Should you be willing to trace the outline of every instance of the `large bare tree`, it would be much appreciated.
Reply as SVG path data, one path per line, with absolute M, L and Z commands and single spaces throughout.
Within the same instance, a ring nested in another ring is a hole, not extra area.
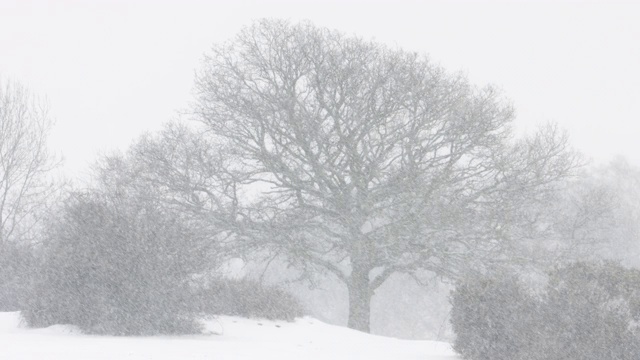
M 182 189 L 191 190 L 190 203 L 214 208 L 219 227 L 226 227 L 235 233 L 234 241 L 245 249 L 266 249 L 274 254 L 286 254 L 292 263 L 305 271 L 328 271 L 346 284 L 349 294 L 349 327 L 369 332 L 370 301 L 376 289 L 393 273 L 429 270 L 452 279 L 469 269 L 487 268 L 510 259 L 519 241 L 533 236 L 543 205 L 552 198 L 557 185 L 576 165 L 576 157 L 568 148 L 566 136 L 551 125 L 528 137 L 516 140 L 510 130 L 515 111 L 496 89 L 471 86 L 463 75 L 448 73 L 421 56 L 304 23 L 295 25 L 284 21 L 262 20 L 242 30 L 233 41 L 213 47 L 197 77 L 195 114 L 205 127 L 209 143 L 226 148 L 222 158 L 207 160 L 208 151 L 178 151 L 164 157 L 166 165 L 179 158 L 179 165 L 163 168 L 163 174 L 176 174 Z M 194 171 L 195 164 L 209 170 Z

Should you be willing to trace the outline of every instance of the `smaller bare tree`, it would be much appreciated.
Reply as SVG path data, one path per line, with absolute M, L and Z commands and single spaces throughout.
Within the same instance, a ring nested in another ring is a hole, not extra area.
M 40 100 L 19 84 L 11 81 L 0 81 L 0 248 L 9 241 L 24 239 L 38 222 L 41 207 L 56 189 L 50 174 L 61 162 L 48 151 L 47 141 L 54 121 L 48 116 L 48 109 L 45 102 Z
M 57 188 L 50 175 L 60 162 L 47 151 L 47 139 L 52 126 L 52 119 L 48 116 L 46 104 L 39 100 L 18 83 L 0 80 L 0 311 L 17 310 L 26 295 L 25 279 L 33 265 L 33 257 L 29 246 L 34 243 L 37 225 L 39 224 L 47 204 Z

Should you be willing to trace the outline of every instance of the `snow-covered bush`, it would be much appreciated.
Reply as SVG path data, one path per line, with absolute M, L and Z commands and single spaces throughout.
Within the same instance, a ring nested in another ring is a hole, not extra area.
M 249 279 L 221 279 L 212 282 L 197 292 L 197 298 L 201 311 L 208 314 L 240 316 L 250 318 L 263 318 L 271 320 L 282 320 L 291 321 L 306 314 L 304 309 L 296 297 L 278 286 L 266 285 L 258 281 Z
M 32 250 L 28 245 L 7 242 L 0 245 L 0 311 L 15 311 L 20 309 L 25 300 L 28 296 L 30 275 L 33 271 L 35 263 L 34 255 Z
M 475 276 L 468 278 L 457 286 L 451 297 L 452 304 L 451 321 L 452 327 L 456 337 L 453 348 L 465 359 L 478 360 L 508 360 L 527 359 L 520 354 L 529 352 L 531 339 L 529 332 L 539 311 L 539 306 L 531 295 L 526 292 L 517 277 L 509 275 L 497 277 Z
M 199 331 L 199 324 L 195 319 L 196 311 L 190 303 L 189 292 L 189 278 L 205 264 L 199 238 L 175 216 L 162 210 L 151 198 L 122 192 L 92 192 L 70 195 L 58 219 L 49 225 L 42 267 L 32 293 L 32 299 L 23 313 L 24 318 L 30 326 L 37 327 L 63 323 L 77 325 L 86 332 L 115 335 L 192 333 Z
M 623 360 L 640 359 L 640 270 L 628 269 L 613 263 L 586 263 L 582 262 L 555 270 L 550 273 L 546 294 L 544 315 L 538 327 L 543 338 L 536 349 L 543 359 L 566 359 L 595 360 L 610 359 Z
M 541 294 L 534 295 L 515 276 L 481 277 L 469 278 L 459 284 L 452 296 L 452 324 L 456 337 L 454 348 L 464 359 L 477 360 L 498 360 L 502 359 L 519 360 L 600 360 L 605 359 L 628 360 L 640 358 L 640 271 L 625 268 L 612 263 L 575 263 L 549 272 L 548 281 Z

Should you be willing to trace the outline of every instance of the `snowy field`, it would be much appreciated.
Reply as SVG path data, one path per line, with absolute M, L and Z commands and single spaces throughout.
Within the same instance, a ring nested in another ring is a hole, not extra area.
M 458 359 L 447 343 L 428 341 L 401 340 L 365 334 L 345 328 L 326 324 L 311 318 L 300 319 L 293 323 L 256 320 L 231 317 L 222 317 L 205 322 L 208 335 L 169 337 L 115 337 L 83 335 L 71 326 L 58 325 L 43 329 L 27 329 L 22 326 L 17 312 L 0 313 L 0 359 L 5 360 L 144 360 L 255 359 L 301 360 L 328 359 L 364 359 L 368 360 L 389 359 L 453 360 Z

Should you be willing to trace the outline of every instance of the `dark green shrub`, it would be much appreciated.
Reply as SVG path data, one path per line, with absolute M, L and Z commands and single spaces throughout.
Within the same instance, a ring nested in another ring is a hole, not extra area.
M 278 287 L 265 285 L 258 281 L 247 279 L 238 280 L 230 279 L 221 279 L 212 282 L 203 289 L 198 290 L 196 297 L 201 311 L 208 314 L 239 316 L 250 318 L 263 318 L 271 320 L 282 320 L 291 321 L 306 314 L 303 307 L 293 295 Z
M 612 263 L 577 263 L 548 272 L 548 282 L 541 295 L 535 297 L 515 277 L 473 277 L 461 282 L 452 296 L 452 325 L 457 337 L 453 347 L 464 359 L 479 360 L 544 360 L 599 360 L 608 359 L 623 360 L 640 359 L 640 271 L 625 268 Z

